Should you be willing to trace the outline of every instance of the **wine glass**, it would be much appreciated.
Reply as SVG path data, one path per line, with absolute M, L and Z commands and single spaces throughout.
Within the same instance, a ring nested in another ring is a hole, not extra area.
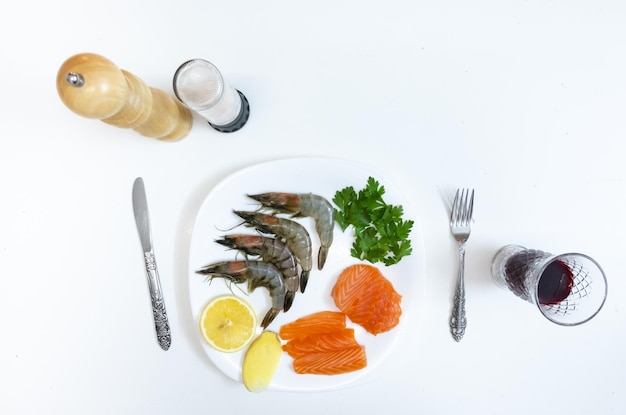
M 540 250 L 530 249 L 517 245 L 507 245 L 500 249 L 494 257 L 491 268 L 493 278 L 500 287 L 508 289 L 519 297 L 536 305 L 544 316 L 554 323 L 566 326 L 574 326 L 587 322 L 597 314 L 603 306 L 607 296 L 607 283 L 605 274 L 599 264 L 589 256 L 579 253 L 569 253 L 554 255 Z

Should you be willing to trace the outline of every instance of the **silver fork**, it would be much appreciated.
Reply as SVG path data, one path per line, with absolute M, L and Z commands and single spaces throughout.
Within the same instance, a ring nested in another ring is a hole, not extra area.
M 451 334 L 455 341 L 459 342 L 462 338 L 465 332 L 466 325 L 465 306 L 464 271 L 465 261 L 465 244 L 469 238 L 471 230 L 471 224 L 473 213 L 474 189 L 458 189 L 456 193 L 452 209 L 450 223 L 451 232 L 458 244 L 459 254 L 459 269 L 457 285 L 454 297 L 450 323 Z

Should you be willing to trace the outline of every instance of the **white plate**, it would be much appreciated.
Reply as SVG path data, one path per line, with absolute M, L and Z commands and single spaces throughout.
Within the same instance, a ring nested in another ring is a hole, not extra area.
M 253 229 L 240 226 L 241 221 L 232 210 L 255 210 L 260 205 L 245 195 L 272 191 L 319 194 L 332 202 L 335 192 L 351 185 L 357 191 L 365 187 L 368 177 L 373 177 L 386 188 L 384 198 L 387 203 L 404 206 L 404 218 L 416 221 L 410 236 L 414 252 L 391 267 L 375 264 L 391 282 L 402 297 L 403 314 L 399 325 L 391 331 L 374 336 L 347 320 L 348 326 L 354 327 L 357 341 L 365 346 L 368 364 L 363 370 L 341 375 L 300 375 L 293 371 L 291 358 L 285 353 L 270 386 L 272 390 L 295 391 L 319 391 L 354 385 L 367 379 L 391 352 L 402 333 L 413 330 L 424 290 L 425 272 L 422 238 L 418 221 L 407 201 L 381 174 L 366 166 L 349 161 L 327 158 L 299 158 L 267 162 L 243 169 L 222 180 L 207 196 L 200 210 L 194 226 L 190 247 L 189 274 L 190 303 L 197 327 L 201 309 L 215 296 L 231 292 L 222 279 L 216 278 L 210 284 L 195 271 L 208 264 L 243 257 L 213 241 L 228 233 L 255 233 Z M 305 293 L 297 293 L 292 307 L 287 313 L 280 313 L 268 329 L 278 332 L 281 325 L 311 313 L 324 310 L 337 310 L 330 293 L 337 276 L 345 267 L 360 262 L 349 255 L 353 237 L 350 231 L 342 232 L 339 226 L 335 227 L 334 240 L 323 270 L 316 270 L 319 242 L 311 218 L 297 218 L 309 230 L 313 246 L 313 267 Z M 241 381 L 241 367 L 245 351 L 233 353 L 223 353 L 216 351 L 206 344 L 198 330 L 198 336 L 212 362 L 225 374 L 235 380 Z M 260 321 L 271 305 L 267 289 L 259 288 L 249 295 L 244 294 L 244 285 L 240 289 L 232 286 L 232 292 L 247 299 L 255 309 Z

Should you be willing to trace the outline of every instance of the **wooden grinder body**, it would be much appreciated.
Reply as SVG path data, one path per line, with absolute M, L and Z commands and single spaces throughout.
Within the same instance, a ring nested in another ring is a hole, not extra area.
M 71 57 L 63 63 L 58 72 L 56 82 L 58 94 L 65 105 L 74 112 L 84 117 L 98 119 L 108 124 L 123 128 L 130 128 L 145 136 L 165 141 L 176 141 L 186 137 L 192 127 L 192 116 L 190 111 L 175 99 L 161 90 L 150 87 L 133 74 L 119 68 L 109 60 L 99 55 L 91 53 L 82 53 Z

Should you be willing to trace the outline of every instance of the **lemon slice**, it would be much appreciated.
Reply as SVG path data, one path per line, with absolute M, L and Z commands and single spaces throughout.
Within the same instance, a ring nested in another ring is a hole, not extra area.
M 240 350 L 247 346 L 254 338 L 257 330 L 257 321 L 256 314 L 250 304 L 238 297 L 233 295 L 224 295 L 213 298 L 204 308 L 199 321 L 200 326 L 200 330 L 206 342 L 212 347 L 221 352 L 235 352 Z

